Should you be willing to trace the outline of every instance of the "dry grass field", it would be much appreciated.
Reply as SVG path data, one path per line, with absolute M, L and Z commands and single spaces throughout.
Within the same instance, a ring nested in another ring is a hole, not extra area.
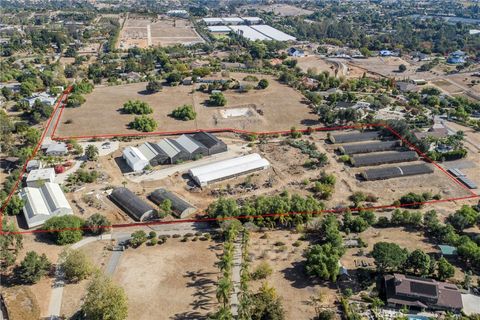
M 155 45 L 165 46 L 177 44 L 187 44 L 203 42 L 201 38 L 196 32 L 191 24 L 188 20 L 167 18 L 162 16 L 160 19 L 150 19 L 141 17 L 133 18 L 129 18 L 125 23 L 120 35 L 120 39 L 118 45 L 119 48 L 126 49 L 131 48 L 136 46 L 141 48 L 145 48 L 149 46 L 157 46 Z
M 298 92 L 291 88 L 278 82 L 270 76 L 258 76 L 259 79 L 264 78 L 269 80 L 270 84 L 266 90 L 251 90 L 245 94 L 231 89 L 223 93 L 228 101 L 226 107 L 208 107 L 205 103 L 210 95 L 197 91 L 193 91 L 195 87 L 182 85 L 174 87 L 165 86 L 161 92 L 149 95 L 143 93 L 146 83 L 138 83 L 125 85 L 97 88 L 90 94 L 86 96 L 87 101 L 79 108 L 64 110 L 57 133 L 60 136 L 72 136 L 126 133 L 137 133 L 128 128 L 128 123 L 132 121 L 135 116 L 121 113 L 121 108 L 126 101 L 138 99 L 147 102 L 154 110 L 153 117 L 158 123 L 157 131 L 187 130 L 217 128 L 233 128 L 254 131 L 288 130 L 293 126 L 302 127 L 319 125 L 318 116 L 312 112 L 303 96 Z M 179 121 L 168 116 L 172 110 L 184 104 L 190 104 L 194 106 L 197 116 L 196 121 Z M 242 109 L 249 108 L 250 112 L 244 115 L 226 118 L 222 114 L 227 109 Z M 242 80 L 246 74 L 230 74 L 231 78 Z M 66 124 L 67 120 L 71 119 L 72 123 Z
M 251 233 L 249 244 L 249 254 L 252 261 L 250 267 L 252 273 L 261 262 L 267 262 L 274 271 L 267 279 L 249 281 L 249 288 L 255 292 L 263 282 L 267 282 L 268 284 L 276 289 L 276 293 L 281 297 L 285 313 L 285 319 L 289 320 L 304 319 L 313 319 L 315 316 L 315 307 L 311 305 L 312 297 L 318 297 L 320 291 L 325 297 L 323 303 L 325 307 L 333 307 L 336 299 L 336 290 L 314 280 L 306 275 L 303 253 L 309 243 L 303 241 L 299 241 L 300 245 L 297 247 L 293 245 L 298 239 L 301 234 L 295 234 L 288 231 L 273 231 L 262 233 Z M 284 244 L 275 246 L 275 243 L 280 244 L 280 242 Z
M 166 319 L 203 319 L 208 313 L 216 310 L 217 302 L 215 297 L 216 283 L 219 273 L 215 264 L 217 260 L 216 255 L 221 253 L 221 245 L 211 241 L 182 242 L 172 238 L 164 244 L 153 247 L 145 246 L 135 249 L 129 249 L 123 255 L 112 279 L 124 288 L 128 297 L 129 309 L 129 319 L 135 320 Z
M 314 55 L 310 55 L 312 56 L 308 56 L 296 58 L 297 62 L 297 66 L 301 68 L 303 70 L 302 71 L 306 72 L 310 69 L 315 71 L 317 73 L 324 72 L 322 71 L 327 71 L 332 75 L 334 74 L 334 70 L 335 68 L 334 64 L 327 62 L 326 60 Z

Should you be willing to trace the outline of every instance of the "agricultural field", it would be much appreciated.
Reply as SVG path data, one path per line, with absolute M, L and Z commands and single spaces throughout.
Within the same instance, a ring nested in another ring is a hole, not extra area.
M 134 115 L 122 114 L 120 108 L 129 100 L 139 100 L 147 102 L 154 110 L 152 116 L 158 123 L 157 131 L 187 130 L 221 128 L 233 128 L 253 131 L 288 130 L 293 126 L 302 127 L 319 125 L 318 117 L 309 107 L 305 99 L 300 93 L 288 86 L 280 83 L 271 76 L 257 75 L 258 79 L 267 79 L 270 84 L 265 90 L 251 90 L 247 92 L 239 92 L 235 90 L 229 90 L 223 93 L 227 101 L 226 107 L 212 107 L 205 105 L 210 95 L 194 90 L 195 86 L 180 85 L 175 87 L 165 86 L 162 91 L 154 94 L 144 94 L 146 83 L 139 83 L 116 86 L 98 87 L 90 94 L 86 96 L 87 101 L 80 108 L 66 108 L 63 113 L 61 122 L 58 129 L 58 136 L 73 136 L 130 133 L 136 132 L 128 129 L 128 124 L 134 119 Z M 184 104 L 193 105 L 198 117 L 193 121 L 178 121 L 168 116 L 172 110 Z M 241 80 L 247 75 L 242 73 L 235 74 L 231 73 L 230 78 Z M 211 79 L 222 79 L 218 74 Z
M 142 17 L 134 18 L 128 18 L 125 22 L 121 31 L 118 44 L 118 48 L 123 49 L 128 49 L 133 47 L 146 48 L 150 46 L 165 46 L 177 44 L 187 44 L 203 42 L 201 38 L 188 20 L 180 19 L 173 19 L 161 16 L 155 19 L 150 19 Z

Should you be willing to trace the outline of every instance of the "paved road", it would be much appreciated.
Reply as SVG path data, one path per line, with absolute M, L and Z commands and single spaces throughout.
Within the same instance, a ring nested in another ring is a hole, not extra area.
M 65 284 L 64 273 L 60 265 L 61 262 L 60 259 L 57 263 L 55 273 L 55 278 L 52 291 L 51 293 L 48 311 L 48 317 L 52 320 L 60 319 L 62 302 L 63 291 Z M 100 237 L 87 237 L 69 247 L 72 249 L 78 249 L 87 244 L 91 243 L 95 241 L 100 240 Z
M 232 270 L 232 276 L 233 290 L 231 296 L 231 312 L 234 317 L 238 317 L 239 300 L 239 296 L 241 289 L 241 278 L 242 256 L 242 245 L 241 236 L 239 236 L 234 243 L 233 265 Z

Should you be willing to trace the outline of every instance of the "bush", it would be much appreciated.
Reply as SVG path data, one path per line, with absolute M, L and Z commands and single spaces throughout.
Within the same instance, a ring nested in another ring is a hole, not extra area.
M 85 98 L 81 95 L 76 93 L 73 93 L 68 96 L 66 103 L 66 107 L 71 108 L 79 107 L 85 102 Z
M 106 232 L 110 231 L 111 227 L 111 222 L 104 216 L 98 213 L 95 213 L 86 220 L 85 225 L 89 230 L 92 234 L 97 235 Z
M 123 105 L 123 110 L 125 113 L 132 114 L 149 114 L 153 113 L 153 109 L 145 102 L 144 101 L 136 100 L 134 101 L 130 100 Z
M 260 89 L 266 89 L 269 85 L 269 84 L 268 80 L 264 79 L 261 79 L 258 83 L 257 88 Z
M 267 262 L 264 261 L 259 264 L 259 265 L 251 275 L 252 279 L 255 280 L 264 279 L 271 275 L 273 271 L 271 267 Z
M 152 81 L 151 81 L 147 84 L 146 89 L 149 93 L 154 93 L 158 92 L 162 90 L 162 85 L 160 81 L 154 80 Z
M 146 132 L 150 132 L 154 131 L 157 127 L 157 123 L 156 122 L 153 118 L 142 115 L 143 116 L 135 117 L 134 121 L 130 123 L 130 127 L 139 131 Z
M 129 240 L 130 244 L 134 247 L 139 247 L 139 246 L 147 241 L 147 235 L 144 230 L 140 230 L 133 232 L 131 235 L 131 239 Z
M 172 111 L 171 116 L 172 117 L 176 119 L 186 121 L 195 119 L 197 114 L 194 110 L 192 106 L 193 105 L 189 105 L 185 104 L 185 105 L 179 107 Z
M 61 253 L 61 259 L 62 261 L 61 265 L 63 270 L 65 274 L 66 279 L 71 282 L 77 282 L 86 278 L 92 273 L 94 269 L 91 262 L 88 258 L 85 253 L 79 250 L 67 250 Z
M 23 282 L 31 284 L 36 283 L 44 276 L 48 273 L 51 267 L 51 264 L 45 254 L 40 255 L 33 251 L 28 251 L 24 259 L 20 264 L 16 271 L 20 278 Z
M 243 81 L 247 81 L 254 82 L 258 81 L 258 78 L 256 76 L 252 75 L 248 75 L 244 77 L 243 80 Z
M 223 93 L 220 92 L 218 93 L 214 93 L 210 95 L 209 101 L 209 105 L 216 106 L 225 106 L 227 102 L 225 96 L 224 97 Z

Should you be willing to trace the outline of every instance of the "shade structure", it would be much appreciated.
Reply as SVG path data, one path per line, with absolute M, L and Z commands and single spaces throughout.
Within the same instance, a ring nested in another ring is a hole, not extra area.
M 401 144 L 399 140 L 393 141 L 383 141 L 367 143 L 359 143 L 344 145 L 339 147 L 338 149 L 342 154 L 346 154 L 348 155 L 364 153 L 377 152 L 393 150 L 400 146 Z
M 418 154 L 414 151 L 404 151 L 406 152 L 398 151 L 392 151 L 394 152 L 372 153 L 364 155 L 356 155 L 351 158 L 351 163 L 356 167 L 377 165 L 384 164 L 401 162 L 412 161 L 418 160 Z
M 334 134 L 330 135 L 330 141 L 333 143 L 343 143 L 358 142 L 362 141 L 375 140 L 380 138 L 380 132 L 376 131 L 367 131 L 363 132 L 354 132 L 343 134 Z
M 194 206 L 190 204 L 186 201 L 175 194 L 174 193 L 160 187 L 150 194 L 149 199 L 156 204 L 160 205 L 166 200 L 170 200 L 172 205 L 173 214 L 180 218 L 183 218 L 192 214 L 198 210 Z
M 416 164 L 412 165 L 396 166 L 391 167 L 381 168 L 377 168 L 369 169 L 363 172 L 362 175 L 365 180 L 380 180 L 393 178 L 407 176 L 411 176 L 416 175 L 433 173 L 433 170 L 431 166 L 426 164 Z
M 154 216 L 156 212 L 154 208 L 141 199 L 131 191 L 128 189 L 123 187 L 119 187 L 114 189 L 110 195 L 110 199 L 119 207 L 133 218 L 138 221 L 143 221 Z

